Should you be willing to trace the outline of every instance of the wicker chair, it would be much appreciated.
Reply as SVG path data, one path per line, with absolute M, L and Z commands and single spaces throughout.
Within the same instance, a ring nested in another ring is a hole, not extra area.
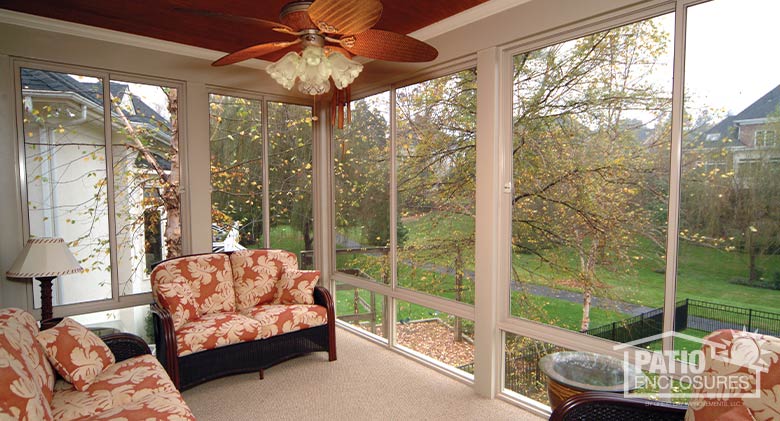
M 571 397 L 559 405 L 551 415 L 550 420 L 555 421 L 619 420 L 626 421 L 661 421 L 684 420 L 687 406 L 642 399 L 628 398 L 621 394 L 604 392 L 586 392 Z

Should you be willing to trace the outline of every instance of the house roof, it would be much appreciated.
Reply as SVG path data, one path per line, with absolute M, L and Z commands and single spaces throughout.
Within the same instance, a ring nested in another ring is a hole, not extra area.
M 98 106 L 103 107 L 102 94 L 102 82 L 81 82 L 67 74 L 27 68 L 21 68 L 21 74 L 24 90 L 45 91 L 72 93 Z M 150 107 L 141 99 L 131 93 L 127 84 L 111 81 L 110 90 L 112 97 L 122 98 L 129 93 L 133 110 L 126 116 L 131 123 L 150 126 L 158 140 L 164 144 L 169 146 L 170 121 Z M 169 162 L 160 151 L 151 151 L 157 158 L 158 162 L 165 170 L 169 170 L 171 166 Z M 140 152 L 136 160 L 136 166 L 146 168 L 152 168 Z
M 715 141 L 720 142 L 721 139 L 735 136 L 735 131 L 734 127 L 742 121 L 748 120 L 763 119 L 775 112 L 780 104 L 780 85 L 771 90 L 737 114 L 732 116 L 728 116 L 719 122 L 704 133 L 703 139 L 706 141 L 708 135 L 717 134 L 720 136 Z
M 99 106 L 103 106 L 102 95 L 102 82 L 81 82 L 66 74 L 57 72 L 53 72 L 36 69 L 22 68 L 21 72 L 24 90 L 32 90 L 62 92 L 71 92 Z M 170 121 L 157 112 L 137 96 L 131 95 L 133 110 L 127 117 L 132 122 L 142 124 L 148 124 L 158 128 L 166 133 L 170 133 Z M 129 86 L 123 83 L 111 81 L 110 86 L 111 95 L 120 98 L 130 93 Z M 161 122 L 164 124 L 156 124 Z
M 779 85 L 754 102 L 734 117 L 735 121 L 766 118 L 769 115 L 776 111 L 778 106 L 780 103 L 780 85 Z

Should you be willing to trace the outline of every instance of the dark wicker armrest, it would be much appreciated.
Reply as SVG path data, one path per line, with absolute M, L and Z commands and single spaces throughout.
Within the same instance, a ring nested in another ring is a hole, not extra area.
M 638 398 L 630 398 L 618 393 L 598 392 L 585 392 L 571 397 L 559 405 L 551 415 L 550 421 L 597 420 L 660 421 L 683 420 L 687 409 L 686 406 Z
M 328 289 L 317 285 L 314 290 L 314 303 L 326 307 L 328 320 L 329 342 L 329 360 L 333 361 L 337 359 L 336 349 L 335 328 L 335 309 L 333 299 Z
M 151 350 L 145 341 L 138 336 L 127 333 L 113 333 L 101 337 L 101 338 L 113 353 L 116 361 L 119 362 L 134 357 L 147 354 L 151 354 Z
M 154 324 L 154 338 L 156 346 L 156 354 L 157 358 L 167 371 L 175 386 L 179 389 L 179 370 L 177 344 L 176 339 L 172 316 L 168 310 L 155 303 L 150 305 Z

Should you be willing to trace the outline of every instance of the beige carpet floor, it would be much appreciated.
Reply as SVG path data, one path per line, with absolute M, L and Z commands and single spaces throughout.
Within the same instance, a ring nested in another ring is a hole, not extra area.
M 486 399 L 476 395 L 471 387 L 342 329 L 337 329 L 338 360 L 329 364 L 326 353 L 318 353 L 290 360 L 266 370 L 264 380 L 259 380 L 257 373 L 230 376 L 209 382 L 183 392 L 184 397 L 197 418 L 202 421 L 221 420 L 332 420 L 542 420 L 537 416 L 503 401 Z

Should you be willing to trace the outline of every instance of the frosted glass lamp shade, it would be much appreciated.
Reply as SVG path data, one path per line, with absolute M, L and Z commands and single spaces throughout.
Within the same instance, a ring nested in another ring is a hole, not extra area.
M 266 67 L 266 72 L 278 83 L 289 90 L 294 86 L 297 77 L 301 66 L 301 58 L 296 52 L 290 52 L 275 63 L 273 63 Z
M 350 59 L 338 52 L 334 52 L 327 56 L 322 46 L 310 45 L 304 48 L 300 55 L 294 52 L 290 52 L 276 62 L 266 67 L 266 72 L 277 82 L 289 90 L 297 83 L 300 92 L 310 95 L 320 95 L 326 93 L 330 90 L 330 79 L 333 79 L 336 88 L 343 89 L 353 82 L 363 69 L 361 64 Z
M 349 59 L 340 53 L 338 52 L 333 52 L 328 58 L 331 65 L 331 76 L 337 89 L 343 89 L 353 82 L 363 69 L 362 64 Z
M 299 86 L 299 90 L 303 93 L 311 95 L 319 95 L 328 92 L 330 88 L 331 65 L 324 53 L 322 47 L 310 46 L 303 49 L 301 64 L 298 77 L 300 81 Z

